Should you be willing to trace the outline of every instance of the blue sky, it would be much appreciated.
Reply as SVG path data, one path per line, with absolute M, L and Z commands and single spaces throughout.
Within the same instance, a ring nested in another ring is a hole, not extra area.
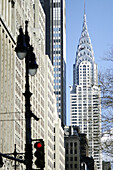
M 104 58 L 106 54 L 110 49 L 113 44 L 113 0 L 86 0 L 86 16 L 88 29 L 92 44 L 94 53 L 95 61 L 98 66 L 98 71 L 104 72 L 110 65 L 111 67 L 111 63 L 107 63 L 102 59 Z M 75 61 L 75 56 L 81 33 L 82 29 L 84 10 L 84 0 L 66 0 L 66 52 L 67 62 L 66 60 L 67 66 L 67 123 L 69 126 L 70 102 L 70 94 L 69 85 L 72 85 L 73 71 L 73 65 Z

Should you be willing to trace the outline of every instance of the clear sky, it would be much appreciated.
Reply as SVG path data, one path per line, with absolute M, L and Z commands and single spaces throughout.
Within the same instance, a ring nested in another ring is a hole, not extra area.
M 108 66 L 109 68 L 110 63 L 106 63 L 103 59 L 104 58 L 106 54 L 110 49 L 113 44 L 113 0 L 85 0 L 86 2 L 86 6 L 85 4 L 86 10 L 86 17 L 89 35 L 92 43 L 94 53 L 95 61 L 98 66 L 98 71 L 99 71 L 103 72 Z M 67 112 L 67 123 L 69 126 L 70 119 L 69 121 L 70 111 L 70 94 L 69 85 L 72 85 L 73 73 L 73 65 L 75 62 L 75 56 L 77 48 L 78 42 L 79 44 L 79 39 L 81 34 L 83 22 L 84 8 L 84 0 L 66 0 L 66 53 L 67 57 L 66 61 L 67 65 Z

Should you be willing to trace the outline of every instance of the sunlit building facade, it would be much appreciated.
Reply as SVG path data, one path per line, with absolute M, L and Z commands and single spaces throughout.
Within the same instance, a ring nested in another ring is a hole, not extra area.
M 48 56 L 45 55 L 45 14 L 41 4 L 39 0 L 26 0 L 22 1 L 20 0 L 16 1 L 2 0 L 0 3 L 0 121 L 0 153 L 13 153 L 16 145 L 16 150 L 18 153 L 24 153 L 25 151 L 25 130 L 25 99 L 23 95 L 25 91 L 25 60 L 19 60 L 15 52 L 15 48 L 20 26 L 22 26 L 24 32 L 25 23 L 25 19 L 29 21 L 28 26 L 28 31 L 30 38 L 30 43 L 34 47 L 34 51 L 38 67 L 36 75 L 32 77 L 30 75 L 29 78 L 30 90 L 32 94 L 31 99 L 31 109 L 34 114 L 40 119 L 37 121 L 32 118 L 31 122 L 32 132 L 32 139 L 43 139 L 45 144 L 45 170 L 52 170 L 56 168 L 55 164 L 60 167 L 58 169 L 64 170 L 65 162 L 64 143 L 63 145 L 64 139 L 63 132 L 58 114 L 54 107 L 56 107 L 54 90 L 53 83 L 54 81 L 53 66 Z M 3 158 L 4 164 L 2 168 L 4 170 L 8 169 L 11 170 L 14 168 L 14 161 L 7 159 Z M 57 147 L 58 155 L 55 151 L 55 143 L 56 145 L 55 137 L 61 141 L 62 141 L 59 147 Z M 25 166 L 22 164 L 18 164 L 18 170 L 24 170 Z M 55 133 L 55 129 L 56 129 L 60 128 L 60 135 Z M 37 169 L 34 162 L 34 155 L 33 155 L 33 169 Z M 63 161 L 56 161 L 60 159 L 61 156 Z M 34 146 L 34 142 L 32 142 L 32 149 Z M 60 126 L 57 128 L 56 126 L 57 123 Z M 24 161 L 24 154 L 22 156 Z M 33 150 L 33 154 L 34 154 L 34 149 Z
M 5 153 L 13 153 L 16 144 L 16 150 L 18 153 L 25 153 L 25 99 L 23 95 L 25 91 L 25 61 L 20 61 L 17 56 L 15 52 L 15 47 L 20 26 L 24 29 L 25 20 L 29 20 L 28 29 L 29 35 L 31 40 L 30 44 L 32 44 L 34 48 L 34 54 L 35 52 L 37 62 L 40 66 L 38 69 L 38 73 L 33 77 L 30 76 L 30 90 L 33 94 L 31 98 L 31 103 L 32 107 L 31 109 L 36 116 L 41 118 L 41 121 L 35 122 L 37 121 L 32 121 L 32 138 L 40 138 L 44 139 L 44 84 L 45 86 L 44 77 L 44 60 L 45 50 L 44 45 L 45 41 L 41 41 L 39 45 L 39 39 L 45 39 L 45 15 L 43 11 L 42 6 L 38 0 L 35 4 L 35 9 L 34 8 L 34 1 L 29 0 L 27 1 L 17 1 L 13 4 L 12 1 L 4 0 L 6 1 L 0 1 L 0 88 L 1 86 L 0 93 L 0 136 L 0 152 Z M 6 169 L 7 168 L 12 169 L 14 165 L 14 162 L 7 159 L 3 159 L 4 165 L 2 169 Z M 26 168 L 21 163 L 18 168 L 22 170 Z M 38 10 L 38 18 L 33 17 L 37 14 L 36 9 Z M 24 160 L 24 154 L 22 156 Z
M 46 163 L 45 170 L 65 170 L 65 157 L 64 140 L 64 132 L 61 126 L 61 120 L 58 115 L 57 111 L 56 102 L 56 98 L 54 93 L 53 80 L 54 82 L 53 70 L 53 66 L 48 56 L 46 54 L 45 59 L 45 71 L 46 69 L 45 76 L 45 102 L 46 100 L 45 105 L 45 161 Z

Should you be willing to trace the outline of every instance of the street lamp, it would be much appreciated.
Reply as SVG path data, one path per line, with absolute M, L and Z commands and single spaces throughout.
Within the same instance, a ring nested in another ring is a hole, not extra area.
M 17 45 L 15 49 L 17 55 L 20 60 L 23 60 L 25 57 L 26 71 L 26 77 L 25 75 L 26 80 L 25 89 L 25 93 L 23 94 L 25 98 L 25 111 L 26 129 L 26 141 L 25 152 L 25 156 L 26 170 L 32 170 L 32 147 L 31 130 L 31 117 L 35 117 L 34 116 L 30 108 L 30 98 L 32 94 L 29 89 L 29 73 L 32 77 L 33 76 L 36 74 L 38 66 L 36 62 L 36 58 L 34 52 L 33 53 L 33 48 L 30 44 L 30 38 L 28 34 L 28 21 L 25 21 L 25 33 L 24 35 L 23 30 L 20 26 L 19 33 L 19 34 L 17 38 Z
M 17 40 L 17 45 L 15 49 L 17 55 L 20 60 L 23 60 L 27 54 L 27 45 L 25 41 L 25 35 L 23 34 L 23 30 L 20 26 L 19 33 Z

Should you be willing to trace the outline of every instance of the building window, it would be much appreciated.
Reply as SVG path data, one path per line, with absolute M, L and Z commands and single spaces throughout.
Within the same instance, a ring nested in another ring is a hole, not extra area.
M 68 148 L 68 143 L 66 143 L 66 148 Z
M 66 161 L 70 160 L 68 159 L 70 158 L 66 157 Z
M 76 141 L 74 144 L 74 147 L 78 146 L 77 145 Z
M 75 168 L 77 168 L 77 164 L 75 164 Z
M 70 164 L 70 168 L 73 168 L 73 166 L 74 165 Z
M 56 2 L 58 3 L 53 3 L 53 7 L 56 8 L 60 7 L 60 2 Z
M 75 154 L 77 154 L 77 150 L 75 150 Z
M 73 157 L 70 157 L 70 161 L 73 161 Z
M 68 149 L 66 149 L 66 154 L 68 154 Z
M 69 168 L 68 164 L 66 164 L 66 168 Z
M 75 157 L 75 161 L 77 161 L 77 157 Z
M 73 147 L 73 143 L 71 141 L 70 146 L 71 147 Z
M 73 150 L 71 148 L 70 153 L 71 154 L 73 154 Z

